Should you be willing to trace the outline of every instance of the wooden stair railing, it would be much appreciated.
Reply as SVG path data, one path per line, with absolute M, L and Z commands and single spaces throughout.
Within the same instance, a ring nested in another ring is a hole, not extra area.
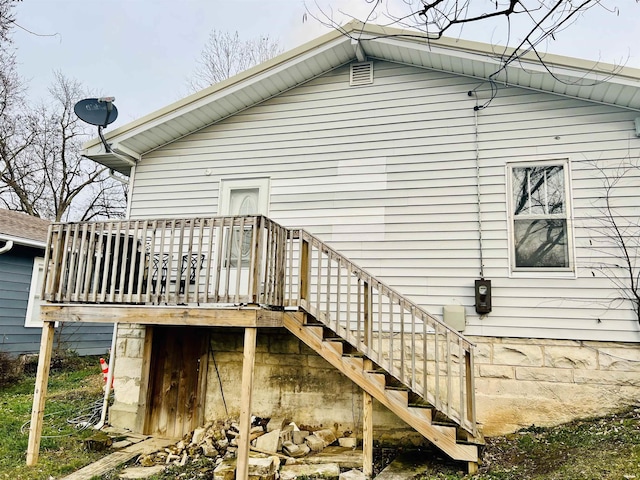
M 395 388 L 389 386 L 384 372 L 372 370 L 370 361 L 360 356 L 344 355 L 343 343 L 324 338 L 324 327 L 311 324 L 307 321 L 309 315 L 303 312 L 285 312 L 284 319 L 284 326 L 337 369 L 422 435 L 438 448 L 455 460 L 476 464 L 478 460 L 478 446 L 470 444 L 459 443 L 457 439 L 457 430 L 455 426 L 436 425 L 433 421 L 431 409 L 417 406 L 412 406 L 409 402 L 409 391 Z
M 314 236 L 301 229 L 289 229 L 288 244 L 285 253 L 285 301 L 300 308 L 347 342 L 414 394 L 468 433 L 470 438 L 478 437 L 476 417 L 473 356 L 473 344 L 447 325 L 430 315 L 426 311 L 351 262 Z

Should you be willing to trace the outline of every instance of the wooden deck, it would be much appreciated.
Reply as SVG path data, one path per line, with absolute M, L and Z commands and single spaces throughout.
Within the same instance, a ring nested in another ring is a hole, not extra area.
M 51 340 L 46 331 L 56 321 L 110 322 L 164 325 L 241 327 L 245 329 L 243 400 L 241 427 L 248 427 L 255 349 L 255 332 L 259 328 L 284 326 L 364 389 L 365 418 L 367 401 L 375 397 L 451 457 L 474 465 L 477 460 L 477 446 L 458 442 L 455 429 L 467 431 L 467 441 L 478 436 L 475 412 L 473 345 L 467 339 L 309 233 L 299 229 L 287 229 L 262 216 L 140 220 L 97 223 L 55 224 L 51 226 L 45 261 L 47 266 L 43 296 L 49 303 L 41 308 L 45 326 L 41 351 L 45 359 Z M 458 427 L 439 428 L 431 424 L 431 410 L 412 411 L 407 402 L 408 392 L 421 398 L 434 411 L 444 415 Z M 28 461 L 36 460 L 39 442 L 38 419 L 45 399 L 35 395 Z M 358 360 L 344 359 L 334 343 L 323 341 L 327 330 L 364 357 Z M 43 364 L 35 391 L 45 395 L 47 370 Z M 239 466 L 248 453 L 248 445 L 239 448 Z M 386 375 L 369 374 L 367 364 Z M 371 459 L 365 437 L 365 464 Z M 392 379 L 394 388 L 385 382 Z M 399 393 L 398 384 L 406 390 Z

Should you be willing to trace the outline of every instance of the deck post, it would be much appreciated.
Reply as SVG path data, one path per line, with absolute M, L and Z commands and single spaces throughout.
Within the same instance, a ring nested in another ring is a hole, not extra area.
M 26 462 L 28 466 L 32 466 L 36 464 L 38 460 L 39 451 L 43 422 L 45 404 L 54 334 L 54 322 L 45 321 L 43 325 L 35 385 L 31 419 L 29 433 Z
M 473 355 L 471 350 L 467 350 L 465 354 L 466 393 L 466 400 L 467 420 L 472 426 L 475 435 L 475 424 L 476 420 L 475 403 L 474 367 L 473 362 Z
M 246 480 L 248 477 L 248 465 L 250 445 L 251 411 L 251 400 L 253 384 L 254 369 L 256 348 L 257 328 L 252 327 L 250 328 L 245 328 L 244 343 L 243 365 L 241 391 L 240 422 L 240 434 L 238 444 L 238 451 L 236 475 L 236 479 L 241 480 Z
M 368 478 L 373 478 L 373 401 L 373 397 L 367 392 L 363 390 L 363 473 Z

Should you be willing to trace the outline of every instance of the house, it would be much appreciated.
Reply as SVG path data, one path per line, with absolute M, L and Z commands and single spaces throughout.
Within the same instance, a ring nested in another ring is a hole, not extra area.
M 36 354 L 39 350 L 42 327 L 40 311 L 44 258 L 49 221 L 18 212 L 0 209 L 0 351 L 13 355 Z M 73 351 L 81 355 L 105 354 L 110 345 L 113 327 L 107 324 L 103 325 L 76 323 L 61 325 L 57 328 L 54 343 L 56 351 Z
M 407 439 L 408 426 L 455 459 L 475 464 L 480 431 L 488 435 L 600 413 L 636 401 L 640 392 L 640 329 L 625 271 L 615 266 L 620 253 L 610 219 L 625 227 L 622 242 L 638 258 L 631 230 L 638 213 L 638 169 L 620 170 L 640 156 L 640 71 L 550 55 L 541 60 L 529 55 L 503 68 L 492 46 L 459 40 L 431 41 L 415 33 L 354 23 L 108 133 L 105 145 L 97 139 L 85 145 L 85 155 L 129 177 L 131 198 L 128 222 L 54 225 L 49 262 L 45 324 L 70 318 L 119 322 L 112 424 L 177 437 L 204 420 L 237 415 L 248 433 L 248 415 L 282 415 L 308 426 L 331 425 L 362 437 L 366 459 L 375 430 L 376 441 Z M 606 196 L 606 178 L 616 185 Z M 35 439 L 29 454 L 37 455 Z

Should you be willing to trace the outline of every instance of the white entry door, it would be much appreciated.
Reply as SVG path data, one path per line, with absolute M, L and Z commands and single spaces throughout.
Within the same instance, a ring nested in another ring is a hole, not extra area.
M 243 216 L 248 215 L 268 215 L 269 209 L 269 178 L 260 178 L 258 179 L 241 179 L 221 180 L 219 204 L 219 215 Z M 251 247 L 252 229 L 248 227 L 241 231 L 240 227 L 235 227 L 228 232 L 229 236 L 223 241 L 231 243 L 231 255 L 229 265 L 224 265 L 221 274 L 221 282 L 228 283 L 227 287 L 232 295 L 240 285 L 246 285 L 249 280 L 249 270 L 251 255 Z M 239 295 L 245 293 L 238 290 Z

